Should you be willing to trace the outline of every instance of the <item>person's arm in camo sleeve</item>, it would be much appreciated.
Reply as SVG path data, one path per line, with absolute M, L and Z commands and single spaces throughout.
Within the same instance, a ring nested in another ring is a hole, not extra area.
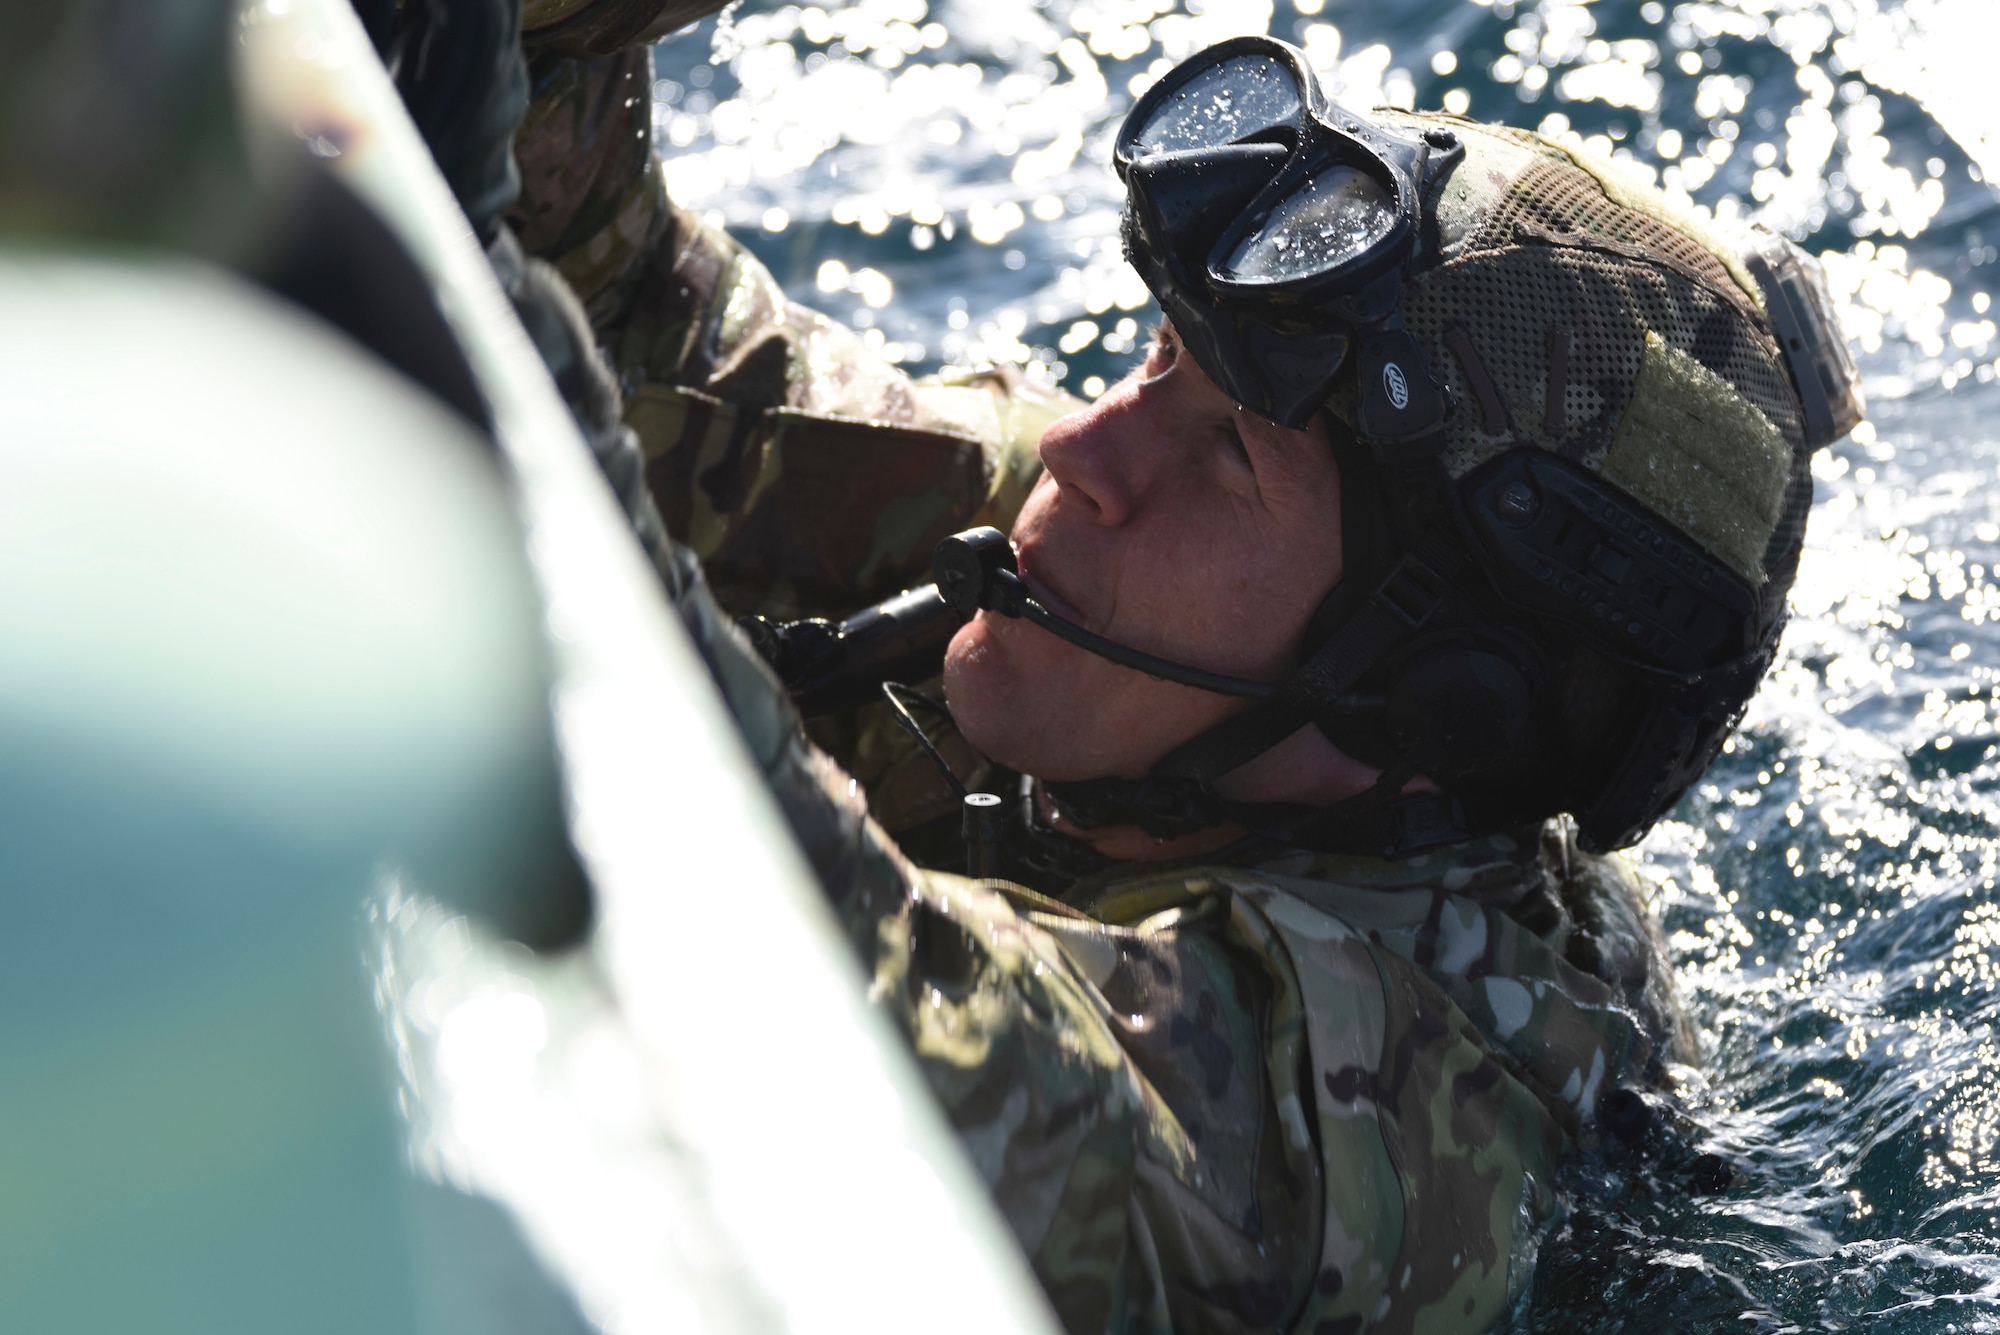
M 720 6 L 528 0 L 523 19 L 531 98 L 515 142 L 524 188 L 507 216 L 527 254 L 551 262 L 576 290 L 625 392 L 625 414 L 644 450 L 646 480 L 669 530 L 700 556 L 719 597 L 735 613 L 843 615 L 928 579 L 929 556 L 938 539 L 977 522 L 1008 527 L 1040 470 L 1035 450 L 1044 426 L 1081 405 L 1063 393 L 1036 387 L 1012 369 L 912 379 L 839 323 L 791 302 L 763 264 L 720 229 L 709 226 L 668 198 L 652 138 L 650 39 Z
M 1008 527 L 1041 468 L 1035 449 L 1047 424 L 1079 404 L 1008 369 L 913 379 L 866 348 L 851 331 L 787 301 L 768 271 L 733 239 L 670 202 L 652 146 L 650 38 L 719 7 L 576 0 L 464 0 L 356 0 L 418 121 L 642 542 L 658 562 L 665 529 L 693 548 L 731 613 L 843 615 L 928 578 L 928 555 L 941 537 L 978 522 Z M 814 735 L 859 776 L 898 832 L 949 815 L 955 799 L 880 705 L 816 723 Z M 496 152 L 513 125 L 514 154 Z
M 522 15 L 532 98 L 515 140 L 525 188 L 507 217 L 527 254 L 550 262 L 582 297 L 596 343 L 615 365 L 625 414 L 643 449 L 643 484 L 669 531 L 696 551 L 721 602 L 734 614 L 843 616 L 929 578 L 929 556 L 940 538 L 976 523 L 1008 528 L 1041 469 L 1036 447 L 1047 424 L 1082 405 L 1062 393 L 1037 387 L 1012 368 L 913 379 L 840 324 L 790 302 L 766 268 L 740 244 L 668 198 L 654 151 L 649 36 L 707 11 L 688 7 L 645 27 L 648 5 L 531 0 Z M 954 822 L 957 798 L 880 704 L 814 721 L 813 737 L 863 783 L 875 814 L 901 836 L 928 822 Z M 980 763 L 945 739 L 948 755 L 969 767 Z
M 541 355 L 642 547 L 657 565 L 667 560 L 664 528 L 646 485 L 637 435 L 625 424 L 617 384 L 600 356 L 587 316 L 562 276 L 544 261 L 525 255 L 504 217 L 520 198 L 521 176 L 513 149 L 514 135 L 529 105 L 528 68 L 522 52 L 518 0 L 354 0 L 356 8 L 415 123 L 489 257 L 502 288 Z

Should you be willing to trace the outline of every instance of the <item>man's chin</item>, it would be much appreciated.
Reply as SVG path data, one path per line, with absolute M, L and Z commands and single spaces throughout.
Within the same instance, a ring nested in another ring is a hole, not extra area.
M 1023 732 L 1032 727 L 1034 712 L 1024 692 L 1025 683 L 994 614 L 983 611 L 954 635 L 946 650 L 943 672 L 944 693 L 959 732 L 976 751 L 1004 766 L 1020 769 Z
M 1077 765 L 1073 719 L 1066 723 L 1070 694 L 1081 687 L 1076 665 L 1063 661 L 1068 655 L 1088 656 L 1025 622 L 982 611 L 973 621 L 959 630 L 946 649 L 943 677 L 946 699 L 960 734 L 981 756 L 1018 773 L 1067 777 Z
M 1105 726 L 1100 711 L 1088 706 L 1092 693 L 1105 685 L 1090 655 L 1025 622 L 983 612 L 955 635 L 947 648 L 943 676 L 946 698 L 961 735 L 979 753 L 1007 769 L 1058 781 L 1093 777 L 1113 771 L 1115 764 L 1091 745 L 1102 741 Z

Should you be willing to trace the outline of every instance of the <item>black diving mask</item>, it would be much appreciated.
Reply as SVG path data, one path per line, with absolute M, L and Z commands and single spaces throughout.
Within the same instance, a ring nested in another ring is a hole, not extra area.
M 1238 402 L 1283 426 L 1301 428 L 1318 412 L 1352 347 L 1372 333 L 1396 330 L 1400 278 L 1423 242 L 1425 192 L 1464 152 L 1446 129 L 1412 135 L 1330 101 L 1299 50 L 1275 38 L 1235 38 L 1204 50 L 1167 73 L 1130 111 L 1115 143 L 1115 167 L 1129 190 L 1123 230 L 1127 255 L 1204 371 Z

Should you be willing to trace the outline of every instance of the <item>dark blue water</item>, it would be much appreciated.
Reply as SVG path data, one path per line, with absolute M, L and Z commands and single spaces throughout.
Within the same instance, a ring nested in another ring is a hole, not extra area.
M 873 0 L 830 11 L 756 1 L 660 48 L 656 108 L 674 191 L 748 240 L 795 296 L 858 326 L 909 367 L 1012 360 L 1086 395 L 1124 370 L 1153 313 L 1118 253 L 1109 138 L 1147 73 L 1223 35 L 1265 30 L 1301 43 L 1349 101 L 1441 107 L 1587 139 L 1728 221 L 1759 218 L 1823 254 L 1868 378 L 1872 423 L 1815 461 L 1818 500 L 1783 656 L 1727 756 L 1641 848 L 1703 1045 L 1680 1082 L 1694 1144 L 1735 1164 L 1734 1185 L 1705 1196 L 1665 1169 L 1583 1167 L 1572 1216 L 1548 1238 L 1520 1330 L 1978 1330 L 2000 1328 L 2000 1044 L 1993 1027 L 2000 968 L 2000 761 L 1993 706 L 2000 660 L 2000 408 L 1991 311 L 2000 210 L 1981 164 L 2000 172 L 1999 7 L 1986 0 L 1719 3 L 1339 4 L 1148 0 Z

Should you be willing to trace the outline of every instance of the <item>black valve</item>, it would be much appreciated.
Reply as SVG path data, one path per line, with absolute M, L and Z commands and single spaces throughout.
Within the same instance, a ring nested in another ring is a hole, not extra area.
M 1018 574 L 1013 550 L 1006 536 L 994 527 L 973 528 L 942 540 L 933 556 L 933 572 L 939 595 L 967 619 L 983 608 L 1018 617 L 1019 583 L 996 577 L 1002 573 L 1010 577 Z
M 961 829 L 966 851 L 966 870 L 968 875 L 977 878 L 990 878 L 999 875 L 1000 852 L 1004 826 L 1002 798 L 993 794 L 978 792 L 966 794 L 962 800 Z
M 944 649 L 964 618 L 940 598 L 937 587 L 925 584 L 836 623 L 821 619 L 775 622 L 759 617 L 740 618 L 738 623 L 783 682 L 799 711 L 809 717 L 874 701 L 884 681 L 923 681 L 941 671 Z
M 1218 693 L 1259 700 L 1270 698 L 1274 688 L 1268 684 L 1211 672 L 1175 662 L 1122 645 L 1052 613 L 1031 596 L 1020 578 L 1011 543 L 996 529 L 981 526 L 942 540 L 933 556 L 933 570 L 939 597 L 968 620 L 983 608 L 1011 618 L 1021 618 L 1100 657 L 1150 675 Z

